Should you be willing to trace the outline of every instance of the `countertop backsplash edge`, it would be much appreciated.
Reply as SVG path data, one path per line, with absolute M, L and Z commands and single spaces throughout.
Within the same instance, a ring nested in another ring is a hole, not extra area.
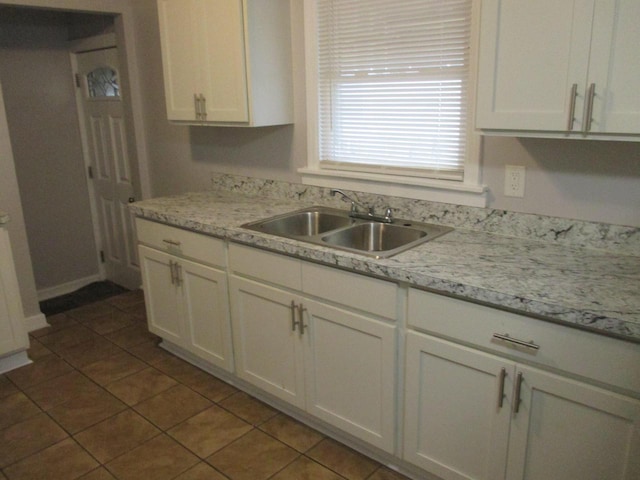
M 378 213 L 388 207 L 392 208 L 396 217 L 501 235 L 553 243 L 568 246 L 603 250 L 618 254 L 640 256 L 640 227 L 634 227 L 554 217 L 487 208 L 471 207 L 428 201 L 358 192 L 346 192 L 355 194 L 360 202 L 374 207 Z M 306 204 L 315 204 L 345 209 L 349 206 L 338 197 L 331 197 L 328 188 L 318 187 L 282 181 L 235 175 L 214 173 L 211 177 L 211 190 L 222 193 L 231 193 L 280 200 L 297 200 Z

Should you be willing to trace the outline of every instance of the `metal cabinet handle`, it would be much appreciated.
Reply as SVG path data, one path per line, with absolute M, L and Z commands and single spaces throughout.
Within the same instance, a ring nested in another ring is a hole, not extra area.
M 180 246 L 182 242 L 169 239 L 163 239 L 163 242 L 170 245 L 175 246 Z
M 504 334 L 494 333 L 492 338 L 502 341 L 506 342 L 535 351 L 539 350 L 540 346 L 536 344 L 532 341 L 529 342 L 510 337 L 508 334 Z
M 518 413 L 520 408 L 521 398 L 521 389 L 523 380 L 523 376 L 522 372 L 518 372 L 514 388 L 514 394 L 513 413 L 514 415 Z
M 174 263 L 171 259 L 169 262 L 171 281 L 172 285 L 174 285 L 176 280 L 175 273 Z
M 195 115 L 197 120 L 200 120 L 201 114 L 200 107 L 200 103 L 199 99 L 198 94 L 194 93 L 194 99 L 195 111 Z
M 306 312 L 306 307 L 305 309 L 302 303 L 298 306 L 299 324 L 298 322 L 300 336 L 304 334 L 304 329 L 308 327 L 304 324 L 304 319 L 303 317 L 305 310 Z
M 182 273 L 182 269 L 181 265 L 177 262 L 174 262 L 175 270 L 176 274 L 176 284 L 177 286 L 181 286 L 183 282 Z
M 585 132 L 589 132 L 592 126 L 593 106 L 594 99 L 595 95 L 595 83 L 591 83 L 589 87 L 587 92 L 586 99 L 586 106 L 585 106 L 583 123 Z
M 206 122 L 207 118 L 206 97 L 202 94 L 200 94 L 200 109 L 201 107 L 200 114 L 200 119 L 205 120 Z
M 298 321 L 296 319 L 296 310 L 297 308 L 294 301 L 292 300 L 290 305 L 291 311 L 291 327 L 294 333 L 298 325 Z
M 575 118 L 575 110 L 578 84 L 574 83 L 571 88 L 570 97 L 569 114 L 567 126 L 567 131 L 572 131 L 573 129 Z
M 505 379 L 507 375 L 506 369 L 503 367 L 500 371 L 499 375 L 498 390 L 498 396 L 497 405 L 498 409 L 502 408 L 503 407 L 504 399 L 505 395 L 504 394 Z

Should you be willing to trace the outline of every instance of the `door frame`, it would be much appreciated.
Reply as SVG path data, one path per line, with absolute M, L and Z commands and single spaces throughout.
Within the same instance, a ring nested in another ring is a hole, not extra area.
M 149 169 L 146 134 L 144 126 L 142 92 L 137 51 L 136 52 L 134 9 L 128 0 L 111 0 L 107 2 L 103 0 L 0 0 L 0 4 L 5 5 L 20 6 L 62 11 L 113 15 L 116 41 L 120 56 L 121 76 L 123 80 L 121 87 L 123 93 L 128 99 L 125 109 L 126 117 L 130 131 L 129 144 L 131 152 L 135 152 L 134 184 L 137 198 L 143 199 L 151 197 L 151 183 Z
M 134 7 L 126 0 L 111 0 L 107 2 L 103 0 L 0 0 L 1 5 L 36 8 L 46 10 L 113 15 L 116 45 L 119 53 L 121 86 L 122 94 L 127 100 L 124 106 L 127 129 L 127 142 L 132 162 L 132 176 L 135 199 L 142 199 L 151 197 L 151 185 L 146 134 L 144 126 L 142 92 L 135 38 L 136 23 L 134 17 Z M 105 269 L 99 257 L 99 230 L 96 231 L 96 206 L 90 203 L 94 231 L 94 235 L 100 277 L 105 278 Z M 72 51 L 74 43 L 70 41 L 70 53 L 73 57 Z M 33 266 L 29 258 L 28 267 L 32 272 Z M 90 202 L 94 200 L 93 192 L 90 190 Z M 82 148 L 86 151 L 84 138 Z

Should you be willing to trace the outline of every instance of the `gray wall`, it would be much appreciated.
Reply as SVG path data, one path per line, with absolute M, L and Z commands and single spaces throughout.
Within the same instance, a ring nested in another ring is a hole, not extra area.
M 66 15 L 27 10 L 3 9 L 0 19 L 0 78 L 2 82 L 17 176 L 37 289 L 53 287 L 98 274 L 98 268 L 78 121 L 67 41 L 67 19 Z
M 166 120 L 155 0 L 137 0 L 133 2 L 136 15 L 138 55 L 146 61 L 139 67 L 142 76 L 153 196 L 207 188 L 209 172 L 223 172 L 299 182 L 296 169 L 306 164 L 304 45 L 302 0 L 292 0 L 295 105 L 295 125 L 254 130 L 204 127 L 186 127 L 170 125 Z M 482 152 L 483 180 L 491 189 L 490 206 L 500 209 L 628 225 L 640 226 L 640 143 L 531 139 L 492 137 L 486 139 Z M 524 199 L 514 199 L 502 196 L 505 164 L 523 165 L 527 167 L 526 195 Z

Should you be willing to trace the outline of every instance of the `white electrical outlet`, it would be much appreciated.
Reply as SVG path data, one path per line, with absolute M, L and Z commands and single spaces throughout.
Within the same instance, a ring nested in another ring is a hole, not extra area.
M 505 165 L 505 174 L 504 195 L 511 197 L 524 197 L 525 185 L 525 167 L 521 166 Z

